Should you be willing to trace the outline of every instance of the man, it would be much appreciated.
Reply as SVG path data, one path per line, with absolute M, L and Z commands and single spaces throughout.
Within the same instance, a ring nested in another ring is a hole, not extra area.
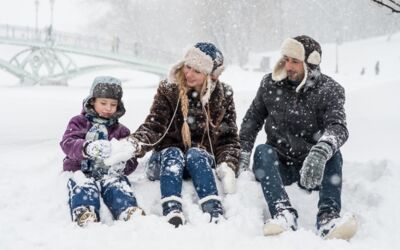
M 339 149 L 346 141 L 348 137 L 344 107 L 345 95 L 343 87 L 329 77 L 320 72 L 321 48 L 318 42 L 305 35 L 287 39 L 283 42 L 281 50 L 282 56 L 274 68 L 272 74 L 267 74 L 263 79 L 255 97 L 243 120 L 240 132 L 240 137 L 242 149 L 239 166 L 242 170 L 249 169 L 250 155 L 258 133 L 264 124 L 267 137 L 266 143 L 257 146 L 254 155 L 253 171 L 257 180 L 261 183 L 262 189 L 272 218 L 265 223 L 264 230 L 264 235 L 275 235 L 287 230 L 297 230 L 297 212 L 290 202 L 284 186 L 297 182 L 300 187 L 309 191 L 319 190 L 318 212 L 316 226 L 320 235 L 325 238 L 338 238 L 349 239 L 355 233 L 356 225 L 354 218 L 350 216 L 341 218 L 342 155 Z

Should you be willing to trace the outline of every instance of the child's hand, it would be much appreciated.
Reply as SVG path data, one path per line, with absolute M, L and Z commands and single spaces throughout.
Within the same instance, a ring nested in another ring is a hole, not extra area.
M 111 153 L 111 145 L 110 141 L 106 140 L 97 140 L 95 141 L 89 142 L 85 148 L 85 154 L 91 158 L 97 159 L 101 159 L 102 160 L 109 157 Z
M 111 166 L 117 163 L 121 162 L 125 162 L 134 157 L 135 153 L 140 150 L 140 146 L 137 142 L 137 141 L 130 138 L 125 138 L 120 140 L 112 139 L 111 142 L 111 154 L 105 159 L 104 160 L 104 164 L 108 166 Z

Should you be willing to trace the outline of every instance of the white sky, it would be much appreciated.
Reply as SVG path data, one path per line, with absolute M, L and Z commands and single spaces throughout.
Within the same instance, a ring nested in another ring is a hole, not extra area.
M 90 20 L 89 15 L 89 6 L 81 0 L 54 0 L 54 24 L 53 22 L 54 29 L 70 32 L 78 32 Z M 35 0 L 0 0 L 0 24 L 7 24 L 35 27 Z M 38 23 L 39 29 L 48 26 L 50 22 L 50 0 L 39 0 L 38 14 L 39 13 Z

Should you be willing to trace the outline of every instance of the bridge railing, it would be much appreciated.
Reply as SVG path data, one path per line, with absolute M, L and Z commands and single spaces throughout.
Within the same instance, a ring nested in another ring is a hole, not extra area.
M 157 49 L 145 45 L 137 42 L 121 42 L 118 37 L 111 38 L 107 38 L 95 36 L 91 36 L 65 32 L 55 31 L 50 27 L 42 29 L 36 29 L 31 27 L 17 26 L 4 24 L 0 24 L 0 37 L 12 40 L 35 42 L 44 43 L 50 46 L 57 44 L 58 45 L 73 47 L 77 48 L 94 50 L 106 53 L 116 53 L 134 57 L 140 59 L 145 59 L 160 63 L 173 63 L 178 57 L 170 52 Z

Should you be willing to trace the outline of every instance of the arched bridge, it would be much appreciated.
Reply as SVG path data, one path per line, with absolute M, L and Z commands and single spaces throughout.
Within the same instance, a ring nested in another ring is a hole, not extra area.
M 154 49 L 136 43 L 128 44 L 122 43 L 118 37 L 110 39 L 91 37 L 69 33 L 52 31 L 51 27 L 41 30 L 25 27 L 5 25 L 0 25 L 0 43 L 26 47 L 16 54 L 10 59 L 0 58 L 0 68 L 1 68 L 20 78 L 22 84 L 66 84 L 69 79 L 85 73 L 103 68 L 122 67 L 130 68 L 163 76 L 167 74 L 169 64 L 177 57 L 167 52 Z M 107 64 L 84 66 L 78 66 L 76 62 L 68 55 L 73 54 L 84 55 L 108 60 L 112 63 Z M 148 58 L 152 58 L 151 62 Z

